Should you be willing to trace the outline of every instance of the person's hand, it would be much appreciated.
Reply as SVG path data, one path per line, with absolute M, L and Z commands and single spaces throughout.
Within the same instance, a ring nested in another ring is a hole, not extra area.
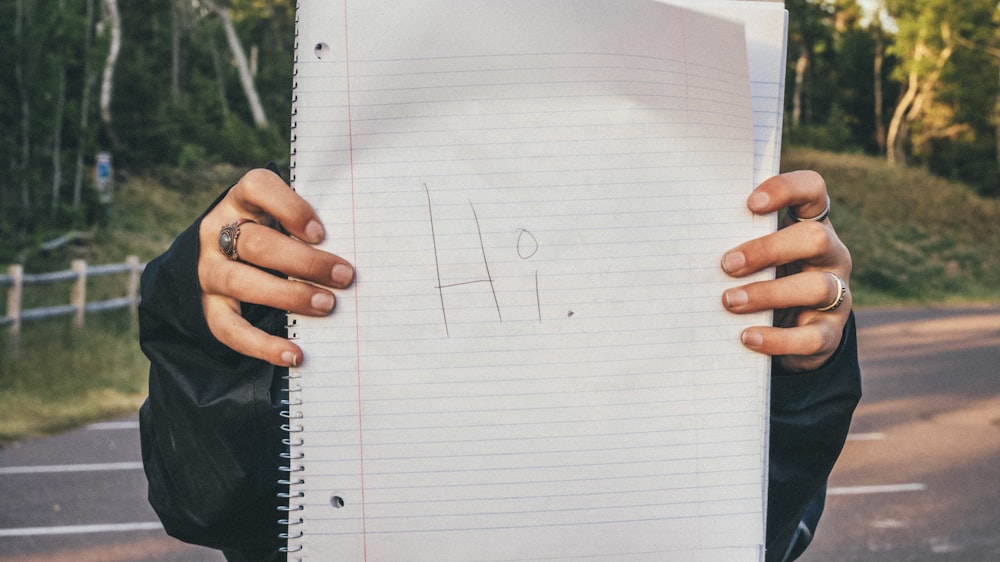
M 258 358 L 278 366 L 293 366 L 302 363 L 302 351 L 298 346 L 284 338 L 270 335 L 252 325 L 241 316 L 240 302 L 259 304 L 306 315 L 319 316 L 330 314 L 335 306 L 335 296 L 328 288 L 345 288 L 353 282 L 354 270 L 343 258 L 311 247 L 325 239 L 325 230 L 311 206 L 285 184 L 277 174 L 265 169 L 249 171 L 202 220 L 199 232 L 200 250 L 197 264 L 203 310 L 209 329 L 219 341 L 241 354 Z M 231 247 L 235 249 L 238 259 L 234 261 L 220 249 L 220 229 L 243 219 L 253 220 L 236 225 L 239 233 Z M 286 280 L 263 269 L 279 272 L 303 281 Z M 277 229 L 280 225 L 288 235 Z
M 745 313 L 774 309 L 774 327 L 758 326 L 748 328 L 741 333 L 742 343 L 750 349 L 776 357 L 787 370 L 798 371 L 814 370 L 822 366 L 838 348 L 852 305 L 849 283 L 852 266 L 851 254 L 838 237 L 828 218 L 821 220 L 798 220 L 786 216 L 777 232 L 742 244 L 727 252 L 722 259 L 722 268 L 728 275 L 739 278 L 773 266 L 777 268 L 777 279 L 730 288 L 723 294 L 723 305 L 733 313 Z M 762 183 L 748 198 L 747 207 L 756 214 L 766 214 L 788 208 L 804 219 L 819 217 L 828 209 L 828 196 L 825 182 L 817 172 L 799 171 L 776 176 Z

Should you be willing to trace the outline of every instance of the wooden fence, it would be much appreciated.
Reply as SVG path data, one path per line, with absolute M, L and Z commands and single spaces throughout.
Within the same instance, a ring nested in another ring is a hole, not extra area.
M 0 288 L 7 287 L 7 306 L 6 315 L 0 318 L 0 326 L 7 326 L 14 342 L 19 338 L 22 322 L 46 318 L 72 315 L 74 326 L 83 327 L 86 314 L 118 309 L 129 307 L 135 312 L 139 301 L 139 278 L 145 266 L 136 256 L 129 256 L 124 263 L 97 265 L 88 265 L 85 260 L 73 260 L 69 270 L 36 274 L 25 274 L 21 265 L 10 265 L 6 275 L 0 275 Z M 51 284 L 59 282 L 72 282 L 68 304 L 26 309 L 22 308 L 24 286 Z M 127 274 L 125 293 L 122 297 L 101 301 L 87 302 L 87 283 L 89 278 L 114 274 Z

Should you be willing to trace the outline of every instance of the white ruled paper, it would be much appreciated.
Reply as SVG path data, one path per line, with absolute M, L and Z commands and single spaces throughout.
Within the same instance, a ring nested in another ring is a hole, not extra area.
M 293 453 L 292 492 L 291 560 L 758 560 L 763 550 L 768 361 L 739 345 L 739 332 L 748 325 L 770 323 L 769 316 L 737 317 L 721 309 L 721 293 L 732 284 L 717 265 L 725 249 L 774 229 L 771 221 L 754 220 L 744 203 L 755 181 L 755 115 L 743 25 L 655 2 L 578 0 L 369 0 L 326 2 L 299 0 L 293 131 L 293 187 L 317 208 L 329 234 L 322 247 L 351 260 L 357 271 L 355 286 L 338 294 L 337 310 L 326 319 L 291 316 L 292 334 L 307 354 L 305 363 L 293 372 Z

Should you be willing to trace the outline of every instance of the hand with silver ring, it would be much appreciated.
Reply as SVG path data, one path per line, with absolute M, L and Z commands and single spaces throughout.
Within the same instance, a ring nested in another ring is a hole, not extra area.
M 252 303 L 312 316 L 328 315 L 334 311 L 337 290 L 348 287 L 354 280 L 354 269 L 345 259 L 315 247 L 325 238 L 325 230 L 314 210 L 272 171 L 261 169 L 247 172 L 201 220 L 199 232 L 198 278 L 201 289 L 202 307 L 209 329 L 219 341 L 241 354 L 258 358 L 276 365 L 289 366 L 300 364 L 304 358 L 300 347 L 285 338 L 270 335 L 250 324 L 241 316 L 241 303 Z
M 753 282 L 726 290 L 722 297 L 723 306 L 731 312 L 740 314 L 774 309 L 774 326 L 751 326 L 742 332 L 741 340 L 747 348 L 776 357 L 785 369 L 796 371 L 814 370 L 826 363 L 839 346 L 850 313 L 852 300 L 849 283 L 852 266 L 851 254 L 837 235 L 829 218 L 829 198 L 825 182 L 817 172 L 799 171 L 779 175 L 763 182 L 748 198 L 747 207 L 756 214 L 769 214 L 787 207 L 786 219 L 777 232 L 744 243 L 726 252 L 722 258 L 722 268 L 730 277 L 739 278 L 770 268 L 776 268 L 776 279 Z

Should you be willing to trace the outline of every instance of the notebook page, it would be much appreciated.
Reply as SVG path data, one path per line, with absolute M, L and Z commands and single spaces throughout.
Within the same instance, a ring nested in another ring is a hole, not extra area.
M 779 173 L 782 127 L 783 119 L 788 17 L 782 1 L 724 0 L 658 0 L 665 3 L 682 6 L 743 23 L 745 32 L 753 109 L 754 137 L 754 185 L 759 184 L 768 178 Z M 771 230 L 777 229 L 777 214 L 766 217 L 755 216 L 753 221 L 768 225 Z M 761 398 L 764 403 L 769 403 L 769 381 L 765 380 L 761 390 Z M 768 441 L 768 429 L 765 425 L 764 442 Z M 767 476 L 765 471 L 764 481 L 766 501 Z
M 758 184 L 779 172 L 784 95 L 787 38 L 787 13 L 781 0 L 658 0 L 665 3 L 681 6 L 740 22 L 744 25 L 747 45 L 753 107 L 755 150 L 755 183 Z
M 738 345 L 739 330 L 767 318 L 735 318 L 721 310 L 720 295 L 730 284 L 717 265 L 723 250 L 770 229 L 753 221 L 743 202 L 753 183 L 753 126 L 745 44 L 741 25 L 649 2 L 583 1 L 375 1 L 336 3 L 301 0 L 299 9 L 293 186 L 317 208 L 329 232 L 323 247 L 350 259 L 358 269 L 355 287 L 339 293 L 337 311 L 329 319 L 290 318 L 308 359 L 294 375 L 293 449 L 301 458 L 292 504 L 303 523 L 291 526 L 293 559 L 397 560 L 630 559 L 758 560 L 762 541 L 763 402 L 767 361 Z

